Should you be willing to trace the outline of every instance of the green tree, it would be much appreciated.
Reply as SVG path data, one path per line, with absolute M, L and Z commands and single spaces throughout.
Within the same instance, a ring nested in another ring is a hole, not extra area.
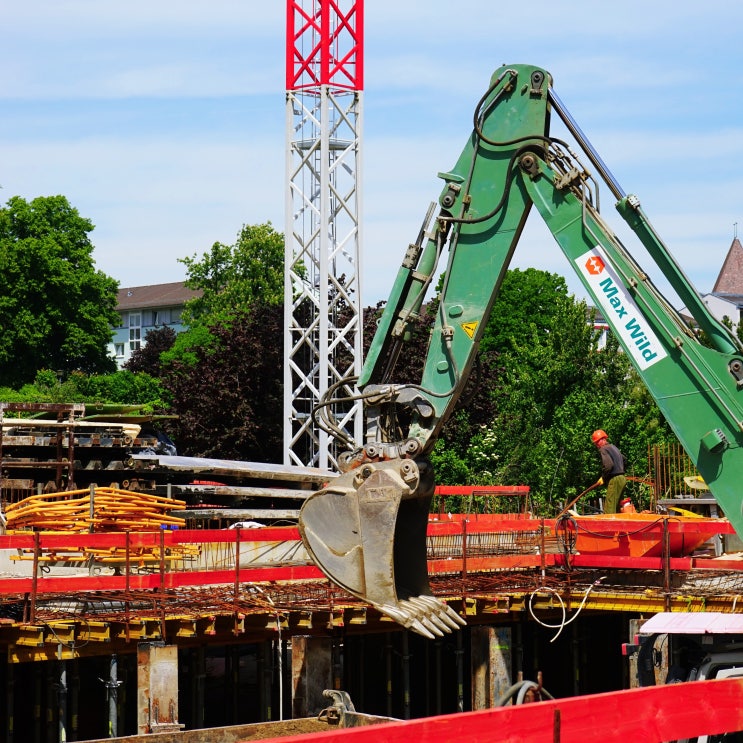
M 114 403 L 136 405 L 146 405 L 149 412 L 160 411 L 164 405 L 163 400 L 164 394 L 163 387 L 159 379 L 145 372 L 133 372 L 127 369 L 123 369 L 107 375 L 95 375 L 87 376 L 78 374 L 72 375 L 71 379 L 75 380 L 78 392 L 74 399 L 89 402 Z
M 161 355 L 172 348 L 176 340 L 176 331 L 171 327 L 166 325 L 160 328 L 151 329 L 146 332 L 144 345 L 134 351 L 128 361 L 124 364 L 124 368 L 132 372 L 145 372 L 155 377 L 160 377 L 162 365 Z
M 566 304 L 574 304 L 573 299 L 569 296 L 566 282 L 563 276 L 532 268 L 524 269 L 511 269 L 506 273 L 491 312 L 491 315 L 481 342 L 481 351 L 491 350 L 502 353 L 531 340 L 535 333 L 537 338 L 542 339 L 565 321 L 564 310 Z M 559 316 L 563 312 L 562 322 Z
M 64 196 L 38 197 L 29 202 L 16 195 L 0 211 L 0 275 L 3 279 L 0 300 L 0 385 L 18 386 L 33 380 L 38 369 L 47 368 L 66 374 L 77 370 L 89 373 L 101 373 L 115 370 L 115 363 L 108 355 L 107 346 L 112 337 L 112 328 L 116 321 L 117 282 L 95 268 L 89 234 L 94 228 L 92 222 L 80 216 Z
M 61 380 L 55 371 L 43 369 L 37 372 L 33 382 L 22 385 L 18 390 L 0 386 L 0 400 L 13 403 L 25 402 L 34 403 L 68 403 L 72 402 L 89 404 L 94 407 L 98 404 L 133 405 L 141 406 L 140 412 L 161 412 L 164 406 L 163 400 L 164 392 L 159 380 L 145 373 L 134 373 L 128 370 L 121 370 L 105 375 L 87 375 L 80 372 L 73 372 Z
M 496 373 L 484 375 L 482 382 L 491 397 L 493 414 L 475 430 L 448 425 L 432 457 L 437 470 L 437 481 L 442 484 L 464 484 L 447 480 L 452 475 L 474 484 L 530 485 L 534 509 L 541 513 L 552 514 L 598 479 L 598 458 L 589 436 L 596 427 L 604 428 L 627 456 L 632 474 L 642 478 L 647 471 L 649 445 L 673 439 L 665 420 L 615 339 L 611 335 L 605 348 L 599 350 L 589 308 L 568 294 L 564 278 L 534 269 L 508 271 L 484 334 L 480 350 L 497 357 L 489 362 Z
M 280 463 L 283 459 L 282 438 L 282 397 L 283 381 L 279 370 L 281 366 L 283 311 L 282 305 L 260 305 L 247 308 L 230 323 L 208 328 L 210 342 L 191 346 L 186 357 L 163 355 L 166 360 L 161 380 L 171 400 L 170 412 L 179 417 L 168 429 L 180 452 L 185 455 Z
M 258 225 L 243 225 L 233 246 L 215 242 L 210 251 L 203 254 L 200 258 L 194 257 L 179 259 L 187 268 L 186 286 L 204 292 L 201 296 L 188 302 L 184 314 L 184 321 L 189 324 L 219 325 L 231 321 L 236 314 L 241 314 L 249 306 L 255 304 L 275 305 L 282 302 L 284 294 L 284 237 L 268 223 Z

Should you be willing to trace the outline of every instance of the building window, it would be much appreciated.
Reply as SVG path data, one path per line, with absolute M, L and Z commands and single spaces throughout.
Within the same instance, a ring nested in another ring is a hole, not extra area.
M 135 313 L 129 312 L 129 343 L 130 353 L 141 348 L 141 313 Z
M 163 310 L 153 311 L 153 323 L 155 327 L 170 324 L 171 320 L 171 313 L 170 309 L 165 309 Z
M 117 358 L 123 358 L 124 356 L 125 343 L 115 343 L 115 354 Z

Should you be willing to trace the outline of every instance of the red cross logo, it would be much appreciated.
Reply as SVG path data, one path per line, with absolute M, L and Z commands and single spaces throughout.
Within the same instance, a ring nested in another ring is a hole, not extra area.
M 585 266 L 589 274 L 598 275 L 604 271 L 605 264 L 601 257 L 597 256 L 591 256 L 586 262 Z

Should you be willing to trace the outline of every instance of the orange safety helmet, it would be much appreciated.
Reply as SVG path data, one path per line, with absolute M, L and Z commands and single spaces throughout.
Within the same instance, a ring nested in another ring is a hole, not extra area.
M 593 443 L 596 444 L 603 439 L 608 439 L 608 436 L 606 432 L 600 429 L 594 431 L 591 437 Z

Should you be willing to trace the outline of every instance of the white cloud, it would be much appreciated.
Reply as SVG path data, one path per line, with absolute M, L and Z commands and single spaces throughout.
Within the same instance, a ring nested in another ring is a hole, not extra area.
M 493 71 L 503 63 L 540 63 L 554 75 L 556 91 L 624 188 L 639 195 L 651 220 L 700 289 L 708 289 L 730 244 L 733 223 L 743 217 L 739 200 L 743 126 L 737 92 L 743 83 L 738 40 L 743 4 L 724 0 L 702 6 L 665 0 L 598 5 L 582 0 L 506 5 L 488 1 L 407 3 L 372 0 L 366 3 L 363 169 L 364 299 L 368 304 L 387 296 L 407 243 L 415 238 L 428 205 L 441 190 L 435 173 L 452 167 L 469 133 L 473 110 Z M 231 242 L 241 224 L 270 221 L 283 228 L 285 3 L 251 0 L 103 2 L 99 0 L 10 0 L 3 8 L 4 27 L 14 30 L 0 44 L 0 98 L 0 180 L 3 198 L 61 193 L 97 226 L 93 235 L 99 267 L 128 284 L 175 280 L 181 276 L 176 258 L 207 250 L 213 241 Z M 534 214 L 513 260 L 516 266 L 532 265 L 566 275 L 568 270 L 552 239 Z M 603 211 L 613 212 L 607 191 Z

